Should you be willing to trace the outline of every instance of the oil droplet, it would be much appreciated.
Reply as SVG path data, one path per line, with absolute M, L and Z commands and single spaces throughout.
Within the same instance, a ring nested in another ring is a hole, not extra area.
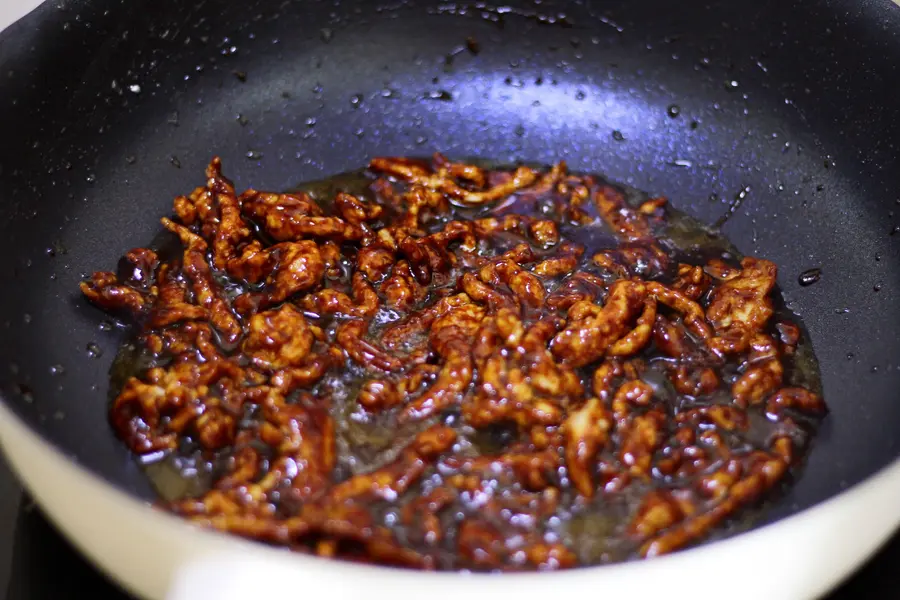
M 620 142 L 625 140 L 625 138 L 622 132 L 618 130 L 613 130 L 612 135 L 613 139 Z
M 889 235 L 893 236 L 898 234 L 899 232 L 900 234 L 900 226 L 894 226 L 891 230 L 889 234 Z
M 140 85 L 138 84 L 130 84 L 128 87 L 129 91 L 135 94 L 140 94 L 142 90 Z
M 249 123 L 249 119 L 243 115 L 238 113 L 237 117 L 237 121 L 241 126 L 245 126 Z
M 846 355 L 847 360 L 853 360 L 855 357 L 854 353 L 850 352 L 849 351 Z
M 113 330 L 113 325 L 111 322 L 107 321 L 103 321 L 99 323 L 98 328 L 101 331 L 107 332 Z
M 419 136 L 415 138 L 415 141 L 416 145 L 421 145 L 425 144 L 428 140 L 429 139 L 425 136 Z
M 725 83 L 725 86 L 728 91 L 732 91 L 736 90 L 739 86 L 739 82 L 735 80 L 730 80 Z
M 351 96 L 350 101 L 351 105 L 355 108 L 358 108 L 361 103 L 362 103 L 363 99 L 362 95 L 358 94 L 354 94 L 356 95 Z
M 261 152 L 252 149 L 247 151 L 245 155 L 247 159 L 254 160 L 262 159 L 263 155 Z
M 672 166 L 684 168 L 691 168 L 693 165 L 692 161 L 685 159 L 676 159 L 668 163 Z
M 690 129 L 692 130 L 696 130 L 699 126 L 699 122 L 695 120 L 690 122 Z
M 428 92 L 423 95 L 423 99 L 428 100 L 448 101 L 452 101 L 453 97 L 451 93 L 445 90 L 433 90 Z
M 846 308 L 839 308 L 834 310 L 835 314 L 848 314 L 851 312 L 850 309 L 845 307 Z
M 305 119 L 305 125 L 309 128 L 314 128 L 317 123 L 317 119 L 314 117 L 309 117 Z
M 61 375 L 65 373 L 65 368 L 60 364 L 56 364 L 51 366 L 50 366 L 49 370 L 51 375 L 57 376 Z
M 579 101 L 581 101 L 585 99 L 586 95 L 584 91 L 579 90 L 575 95 L 575 99 Z
M 86 350 L 88 357 L 93 358 L 100 358 L 102 355 L 102 350 L 99 345 L 94 342 L 89 342 L 86 346 Z
M 820 280 L 821 276 L 821 268 L 811 268 L 801 273 L 798 278 L 798 281 L 801 286 L 806 287 L 812 285 L 816 283 Z
M 180 169 L 182 165 L 178 157 L 174 155 L 170 157 L 170 163 L 176 168 Z
M 677 104 L 673 104 L 667 107 L 667 115 L 671 118 L 677 118 L 681 113 L 681 109 Z
M 16 386 L 18 394 L 22 397 L 23 401 L 29 404 L 33 403 L 34 399 L 33 392 L 31 388 L 26 384 L 22 383 L 18 383 Z
M 882 283 L 878 282 L 873 287 L 873 291 L 875 292 L 879 292 L 882 288 Z

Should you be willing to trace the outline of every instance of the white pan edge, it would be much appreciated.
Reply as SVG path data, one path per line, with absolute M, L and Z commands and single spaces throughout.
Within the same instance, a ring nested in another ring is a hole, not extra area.
M 806 511 L 730 539 L 656 559 L 556 573 L 493 576 L 417 572 L 349 564 L 295 554 L 200 529 L 138 501 L 87 471 L 29 429 L 11 410 L 0 403 L 0 443 L 10 463 L 46 514 L 92 562 L 131 592 L 145 599 L 196 600 L 227 600 L 252 597 L 353 599 L 373 598 L 448 600 L 508 597 L 542 600 L 559 593 L 571 597 L 585 590 L 595 590 L 607 598 L 636 597 L 694 598 L 704 591 L 726 592 L 731 599 L 798 599 L 819 597 L 840 582 L 883 544 L 900 523 L 900 460 L 865 481 Z
M 0 0 L 0 32 L 14 22 L 25 15 L 43 2 L 40 0 Z

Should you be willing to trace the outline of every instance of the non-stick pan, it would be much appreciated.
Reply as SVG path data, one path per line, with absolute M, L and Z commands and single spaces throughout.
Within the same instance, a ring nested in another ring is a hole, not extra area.
M 382 596 L 436 598 L 603 594 L 607 597 L 684 597 L 710 593 L 749 598 L 812 597 L 833 585 L 878 546 L 900 520 L 900 225 L 900 9 L 886 0 L 839 0 L 526 2 L 195 0 L 52 0 L 12 26 L 0 38 L 0 440 L 14 467 L 54 521 L 106 572 L 139 596 L 196 598 Z M 426 155 L 436 150 L 455 156 L 549 163 L 563 157 L 573 170 L 601 172 L 615 180 L 670 198 L 674 205 L 709 223 L 717 222 L 742 251 L 771 259 L 780 266 L 779 286 L 810 330 L 831 411 L 798 484 L 768 513 L 766 526 L 734 538 L 650 561 L 552 574 L 484 576 L 406 572 L 305 558 L 194 529 L 147 506 L 151 491 L 140 469 L 113 435 L 106 420 L 108 368 L 125 333 L 79 297 L 78 283 L 85 273 L 111 265 L 125 250 L 151 241 L 174 196 L 201 184 L 202 168 L 218 154 L 238 187 L 277 189 L 359 167 L 374 155 Z M 810 268 L 822 269 L 819 282 L 803 288 L 797 275 Z

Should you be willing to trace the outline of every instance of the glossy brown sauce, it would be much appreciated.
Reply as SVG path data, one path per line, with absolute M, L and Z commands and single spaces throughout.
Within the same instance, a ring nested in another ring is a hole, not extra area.
M 117 434 L 142 460 L 160 495 L 160 506 L 205 526 L 319 555 L 430 569 L 515 570 L 566 568 L 661 554 L 745 527 L 798 470 L 823 414 L 818 370 L 807 336 L 776 293 L 774 263 L 741 256 L 723 236 L 652 197 L 611 185 L 600 177 L 570 174 L 562 164 L 546 169 L 454 163 L 437 154 L 432 160 L 374 159 L 368 169 L 305 185 L 290 194 L 236 193 L 214 160 L 205 186 L 175 200 L 175 214 L 151 249 L 130 250 L 115 273 L 99 272 L 81 286 L 88 298 L 105 309 L 130 315 L 136 335 L 118 356 L 111 375 L 111 421 Z

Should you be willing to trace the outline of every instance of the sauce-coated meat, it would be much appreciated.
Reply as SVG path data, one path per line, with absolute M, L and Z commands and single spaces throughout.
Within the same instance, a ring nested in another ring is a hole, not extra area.
M 172 216 L 161 221 L 179 248 L 136 248 L 125 254 L 117 272 L 97 272 L 80 285 L 91 303 L 132 321 L 141 358 L 116 386 L 109 419 L 119 438 L 145 462 L 202 474 L 188 490 L 162 492 L 162 507 L 204 526 L 318 555 L 425 569 L 514 570 L 559 569 L 667 553 L 716 535 L 723 523 L 752 513 L 766 493 L 801 464 L 818 422 L 826 413 L 804 332 L 773 294 L 778 269 L 767 260 L 679 247 L 666 235 L 676 214 L 662 198 L 641 199 L 595 176 L 572 175 L 564 167 L 495 169 L 453 161 L 439 154 L 431 160 L 383 157 L 372 159 L 361 186 L 281 193 L 235 190 L 215 158 L 206 171 L 207 185 L 175 199 Z

